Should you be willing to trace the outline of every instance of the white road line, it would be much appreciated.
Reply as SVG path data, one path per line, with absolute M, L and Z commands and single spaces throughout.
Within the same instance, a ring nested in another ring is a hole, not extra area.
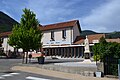
M 1 75 L 3 77 L 7 77 L 17 75 L 21 73 L 11 73 L 7 74 Z
M 11 73 L 9 74 L 15 75 L 19 75 L 21 73 Z
M 26 78 L 26 79 L 37 80 L 51 80 L 49 79 L 41 78 L 29 76 L 27 77 Z
M 3 75 L 0 75 L 4 77 L 13 76 L 12 74 L 7 74 Z
M 4 77 L 0 77 L 0 79 L 6 79 Z

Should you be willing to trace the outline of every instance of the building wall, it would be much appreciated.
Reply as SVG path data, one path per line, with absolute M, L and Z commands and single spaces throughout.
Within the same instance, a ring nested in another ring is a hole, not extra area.
M 73 27 L 73 42 L 76 38 L 76 36 L 80 36 L 80 32 L 77 24 Z
M 41 41 L 43 42 L 43 45 L 47 44 L 51 39 L 51 31 L 43 31 L 43 36 Z
M 9 50 L 13 52 L 14 50 L 14 48 L 10 46 L 7 42 L 8 42 L 8 38 L 4 38 L 3 41 L 2 47 L 4 48 L 4 52 L 8 52 Z
M 77 26 L 74 27 L 76 28 L 72 27 L 68 27 L 60 29 L 55 29 L 51 30 L 43 31 L 43 38 L 42 39 L 43 45 L 55 45 L 68 44 L 72 44 L 74 40 L 78 34 Z M 10 51 L 9 50 L 13 52 L 14 50 L 14 48 L 10 46 L 7 42 L 8 42 L 8 38 L 5 37 L 3 41 L 2 47 L 4 47 L 4 52 Z M 66 39 L 63 39 L 62 34 L 62 30 L 66 30 Z M 56 41 L 51 41 L 51 31 L 54 31 L 54 40 Z
M 74 46 L 61 46 L 61 47 L 51 47 L 51 48 L 43 48 L 45 52 L 46 56 L 57 56 L 58 58 L 61 57 L 61 58 L 79 58 L 84 56 L 84 46 L 80 45 L 79 46 L 74 45 Z M 59 56 L 59 57 L 58 56 Z
M 57 29 L 51 30 L 43 31 L 43 38 L 42 39 L 43 45 L 56 44 L 71 44 L 73 41 L 73 37 L 72 39 L 73 33 L 71 30 L 71 27 L 67 28 Z M 62 36 L 62 30 L 66 30 L 66 39 L 63 39 Z M 54 41 L 51 41 L 51 31 L 54 31 Z M 71 34 L 71 32 L 72 32 L 72 33 Z

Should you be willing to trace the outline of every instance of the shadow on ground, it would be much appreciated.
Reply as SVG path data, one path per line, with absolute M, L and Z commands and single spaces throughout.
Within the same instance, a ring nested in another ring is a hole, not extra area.
M 44 65 L 45 64 L 50 64 L 59 63 L 72 62 L 82 62 L 84 60 L 80 60 L 68 59 L 45 59 Z M 32 59 L 30 62 L 32 64 L 38 64 L 37 58 L 36 60 L 33 61 Z

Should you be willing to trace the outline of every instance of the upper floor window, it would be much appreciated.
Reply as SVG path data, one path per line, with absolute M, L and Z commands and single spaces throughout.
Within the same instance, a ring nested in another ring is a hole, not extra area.
M 54 31 L 51 31 L 51 40 L 54 40 Z
M 62 30 L 62 38 L 66 39 L 66 30 Z

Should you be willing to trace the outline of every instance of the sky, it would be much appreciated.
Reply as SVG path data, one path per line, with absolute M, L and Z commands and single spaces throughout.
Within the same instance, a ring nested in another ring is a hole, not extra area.
M 21 16 L 23 13 L 22 9 L 27 8 L 34 12 L 36 15 L 36 17 L 42 25 L 51 24 L 55 23 L 68 21 L 73 20 L 79 20 L 81 27 L 82 30 L 92 30 L 98 32 L 107 32 L 120 31 L 120 0 L 0 0 L 0 11 L 4 12 L 5 13 L 17 21 L 20 22 Z

